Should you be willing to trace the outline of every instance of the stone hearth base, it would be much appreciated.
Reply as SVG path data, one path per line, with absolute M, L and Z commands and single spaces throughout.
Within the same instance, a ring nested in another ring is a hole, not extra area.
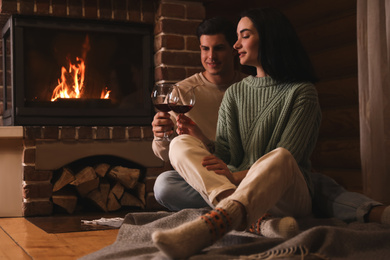
M 165 170 L 170 169 L 169 165 L 165 164 L 159 159 L 155 157 L 151 148 L 152 134 L 150 127 L 99 127 L 76 127 L 70 126 L 62 127 L 53 126 L 31 127 L 13 126 L 11 127 L 0 127 L 0 165 L 1 169 L 0 176 L 0 217 L 13 216 L 28 216 L 49 215 L 53 214 L 53 204 L 51 200 L 52 192 L 52 180 L 54 172 L 64 166 L 77 160 L 94 156 L 104 155 L 117 157 L 139 165 L 146 169 L 146 175 L 144 180 L 146 185 L 146 209 L 158 209 L 162 208 L 154 201 L 153 190 L 154 180 L 158 174 Z

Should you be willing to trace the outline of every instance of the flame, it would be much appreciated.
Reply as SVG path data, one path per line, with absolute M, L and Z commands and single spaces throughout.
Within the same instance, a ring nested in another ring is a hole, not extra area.
M 61 76 L 58 80 L 58 84 L 54 90 L 50 101 L 54 101 L 59 98 L 83 98 L 83 91 L 85 87 L 84 83 L 85 73 L 86 68 L 84 60 L 86 57 L 86 53 L 90 50 L 89 44 L 89 40 L 88 35 L 84 44 L 83 45 L 83 58 L 76 57 L 76 63 L 72 64 L 69 60 L 69 68 L 67 71 L 65 67 L 61 67 Z M 111 91 L 107 91 L 107 86 L 101 93 L 100 99 L 109 99 L 109 95 Z
M 106 88 L 102 90 L 101 94 L 100 99 L 109 99 L 109 95 L 111 91 L 107 90 L 107 88 Z

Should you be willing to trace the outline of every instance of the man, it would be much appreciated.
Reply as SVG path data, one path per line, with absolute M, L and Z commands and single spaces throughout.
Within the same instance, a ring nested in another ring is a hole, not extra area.
M 176 132 L 180 134 L 188 134 L 196 136 L 207 146 L 215 139 L 216 128 L 219 106 L 225 91 L 231 84 L 241 80 L 245 75 L 235 70 L 235 62 L 236 52 L 232 46 L 236 41 L 235 27 L 231 25 L 229 21 L 219 17 L 206 20 L 198 26 L 197 35 L 200 42 L 201 56 L 201 61 L 205 70 L 190 77 L 178 83 L 182 91 L 194 86 L 196 95 L 196 103 L 193 109 L 185 115 L 178 115 L 172 112 L 168 113 L 160 112 L 156 113 L 152 124 L 155 137 L 162 137 L 166 130 L 173 138 Z M 390 207 L 386 207 L 379 203 L 361 194 L 347 191 L 331 179 L 321 174 L 313 173 L 312 179 L 315 186 L 315 194 L 313 200 L 313 208 L 324 216 L 329 217 L 335 217 L 347 222 L 357 221 L 364 222 L 377 222 L 390 224 Z M 177 211 L 186 208 L 198 208 L 212 206 L 211 202 L 206 202 L 204 198 L 183 179 L 176 171 L 172 170 L 163 173 L 158 176 L 154 188 L 155 197 L 160 204 L 173 211 Z M 152 145 L 155 155 L 165 161 L 169 161 L 169 142 L 163 142 L 154 140 Z
M 202 141 L 207 144 L 215 139 L 216 127 L 218 116 L 218 110 L 224 94 L 227 88 L 232 84 L 243 79 L 246 75 L 235 70 L 235 60 L 237 53 L 232 47 L 236 40 L 236 34 L 234 26 L 228 21 L 220 17 L 205 20 L 198 28 L 197 33 L 200 42 L 201 56 L 201 61 L 205 70 L 190 77 L 178 83 L 181 89 L 185 89 L 191 87 L 195 87 L 196 102 L 192 110 L 185 115 L 181 115 L 180 122 L 176 122 L 176 116 L 178 115 L 173 112 L 167 113 L 159 112 L 156 114 L 152 123 L 154 135 L 157 137 L 163 136 L 164 131 L 168 131 L 170 135 L 174 136 L 173 128 L 183 129 L 181 133 L 185 133 L 190 134 L 197 130 L 198 136 L 202 136 Z M 193 199 L 185 198 L 177 198 L 175 194 L 170 192 L 170 184 L 179 183 L 186 183 L 176 171 L 170 171 L 160 174 L 154 187 L 155 196 L 158 202 L 168 208 L 176 211 L 185 208 L 195 208 L 209 206 L 196 191 L 186 184 L 186 193 L 191 193 Z M 169 142 L 163 142 L 154 140 L 152 145 L 154 153 L 164 161 L 168 161 Z M 167 204 L 172 200 L 174 204 Z

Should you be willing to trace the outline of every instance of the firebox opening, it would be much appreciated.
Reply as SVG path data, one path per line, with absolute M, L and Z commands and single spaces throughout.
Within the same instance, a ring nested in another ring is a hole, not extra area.
M 25 36 L 26 40 L 25 51 L 26 63 L 25 68 L 25 83 L 26 102 L 32 105 L 45 105 L 50 107 L 54 89 L 61 84 L 72 86 L 80 85 L 82 94 L 79 98 L 86 99 L 100 99 L 102 91 L 109 90 L 111 99 L 113 105 L 126 107 L 139 106 L 142 101 L 142 85 L 143 70 L 138 65 L 142 59 L 142 43 L 141 39 L 133 40 L 131 34 L 119 35 L 111 33 L 106 33 L 104 38 L 100 32 L 77 32 L 50 30 L 44 30 L 35 28 L 26 31 Z M 78 73 L 81 75 L 72 75 L 76 70 L 76 65 L 84 65 L 86 70 Z M 73 78 L 78 76 L 78 82 Z M 74 91 L 71 87 L 68 92 Z M 65 71 L 63 76 L 61 70 Z
M 149 124 L 152 113 L 152 108 L 149 95 L 153 82 L 153 33 L 151 25 L 112 21 L 102 21 L 81 19 L 13 15 L 3 29 L 3 38 L 10 46 L 5 45 L 5 53 L 10 53 L 9 58 L 3 60 L 4 67 L 11 70 L 10 78 L 4 78 L 6 85 L 11 85 L 13 96 L 13 103 L 4 109 L 5 124 L 26 125 L 34 124 L 59 125 L 85 124 L 90 125 L 120 125 Z M 62 123 L 58 117 L 63 118 Z
M 71 214 L 83 212 L 115 212 L 120 210 L 133 209 L 145 209 L 145 186 L 144 179 L 146 169 L 135 163 L 119 157 L 107 155 L 99 155 L 80 159 L 76 161 L 64 166 L 53 172 L 53 177 L 51 182 L 53 186 L 53 193 L 51 199 L 53 203 L 53 214 L 61 214 L 66 213 Z

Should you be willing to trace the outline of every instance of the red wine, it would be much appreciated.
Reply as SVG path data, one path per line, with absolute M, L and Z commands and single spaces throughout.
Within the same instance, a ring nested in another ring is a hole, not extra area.
M 174 112 L 179 113 L 185 113 L 191 110 L 193 106 L 191 105 L 169 105 L 169 106 Z
M 171 111 L 171 108 L 168 104 L 164 103 L 160 104 L 162 103 L 158 104 L 154 104 L 154 105 L 158 110 L 163 112 L 167 112 Z

